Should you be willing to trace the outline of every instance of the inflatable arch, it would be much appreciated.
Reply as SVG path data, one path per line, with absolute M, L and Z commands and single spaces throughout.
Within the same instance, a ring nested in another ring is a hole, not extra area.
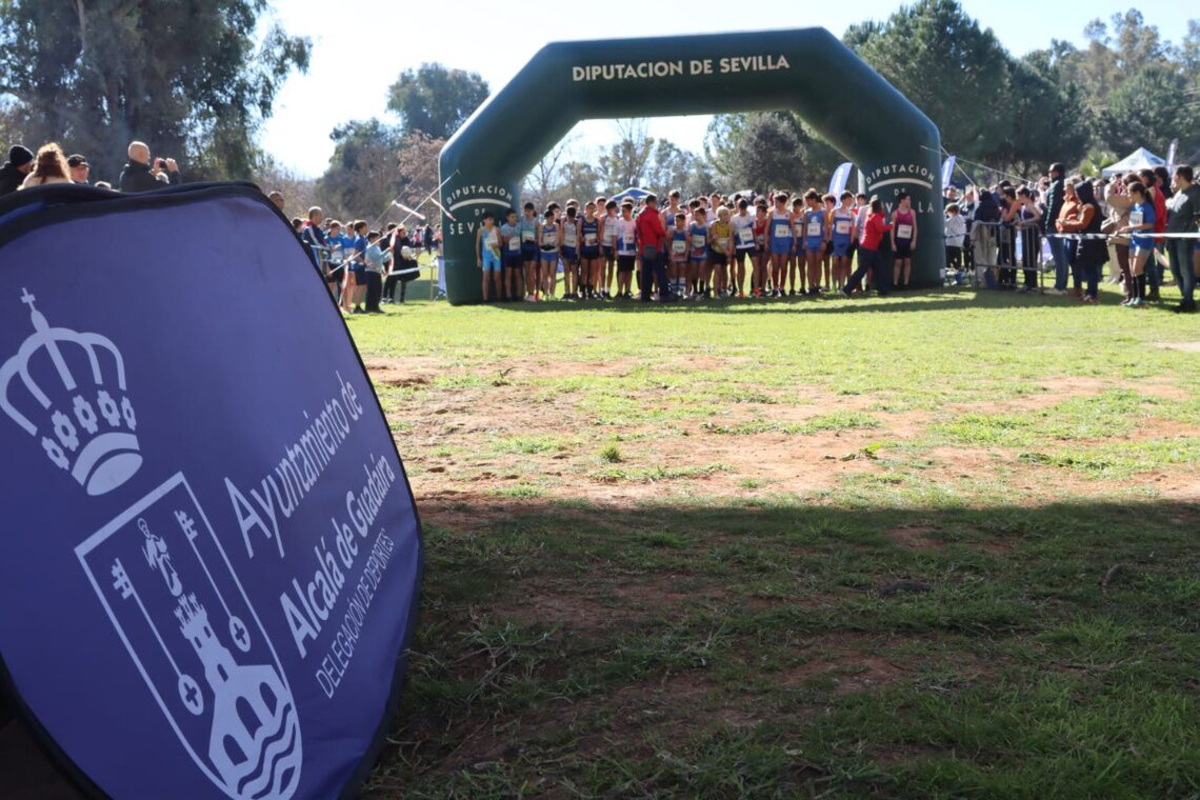
M 920 231 L 928 232 L 915 254 L 912 281 L 915 286 L 937 285 L 945 259 L 941 238 L 940 136 L 937 127 L 915 106 L 824 28 L 728 34 L 553 43 L 545 46 L 513 80 L 478 109 L 447 143 L 440 156 L 441 202 L 454 218 L 443 217 L 448 299 L 455 305 L 481 301 L 480 275 L 473 249 L 481 215 L 489 209 L 500 219 L 518 201 L 522 178 L 577 122 L 584 119 L 679 115 L 784 109 L 795 110 L 829 143 L 860 167 L 869 191 L 891 206 L 900 190 L 910 192 Z

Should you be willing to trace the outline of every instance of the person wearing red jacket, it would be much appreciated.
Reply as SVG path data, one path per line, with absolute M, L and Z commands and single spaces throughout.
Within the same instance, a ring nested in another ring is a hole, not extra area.
M 863 227 L 858 252 L 858 267 L 848 283 L 841 290 L 848 299 L 864 277 L 870 271 L 881 296 L 886 296 L 889 275 L 881 261 L 878 251 L 883 239 L 884 234 L 891 230 L 893 225 L 886 223 L 882 201 L 876 196 L 871 198 L 869 214 Z
M 642 259 L 641 296 L 642 302 L 651 302 L 652 275 L 657 282 L 660 302 L 667 302 L 672 299 L 667 282 L 665 266 L 663 262 L 664 246 L 667 236 L 662 218 L 657 209 L 657 197 L 651 193 L 645 199 L 646 206 L 639 214 L 636 221 L 636 228 L 639 254 Z

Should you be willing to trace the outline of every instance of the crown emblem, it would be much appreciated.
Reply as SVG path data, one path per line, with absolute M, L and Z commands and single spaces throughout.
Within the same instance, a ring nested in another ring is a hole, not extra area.
M 51 462 L 71 475 L 93 497 L 117 489 L 136 473 L 142 462 L 136 431 L 137 422 L 134 408 L 126 393 L 126 378 L 123 357 L 111 340 L 97 333 L 80 333 L 63 327 L 51 327 L 43 314 L 34 307 L 35 297 L 23 289 L 21 301 L 29 307 L 34 333 L 23 342 L 17 354 L 7 360 L 0 369 L 0 409 L 38 442 Z

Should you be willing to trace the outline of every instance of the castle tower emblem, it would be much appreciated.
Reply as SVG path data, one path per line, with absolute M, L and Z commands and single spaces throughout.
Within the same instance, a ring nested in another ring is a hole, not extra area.
M 51 327 L 45 316 L 34 305 L 36 298 L 25 289 L 20 300 L 29 307 L 34 333 L 23 342 L 17 353 L 0 366 L 0 409 L 39 443 L 49 461 L 69 473 L 92 496 L 102 495 L 122 485 L 136 473 L 142 464 L 135 411 L 127 392 L 124 358 L 111 340 L 97 333 L 81 333 L 64 327 Z
M 149 692 L 194 765 L 230 800 L 290 800 L 298 790 L 303 763 L 300 711 L 274 647 L 186 478 L 179 472 L 76 547 L 75 554 Z

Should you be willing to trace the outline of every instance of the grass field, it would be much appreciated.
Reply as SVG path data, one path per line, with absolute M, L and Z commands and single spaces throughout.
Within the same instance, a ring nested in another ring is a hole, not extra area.
M 411 479 L 425 528 L 428 566 L 403 708 L 366 793 L 368 797 L 639 796 L 724 797 L 1199 797 L 1200 791 L 1200 325 L 1195 317 L 1118 308 L 1113 293 L 1097 308 L 1066 299 L 946 290 L 875 299 L 578 307 L 555 304 L 460 308 L 420 301 L 348 323 L 372 374 Z

